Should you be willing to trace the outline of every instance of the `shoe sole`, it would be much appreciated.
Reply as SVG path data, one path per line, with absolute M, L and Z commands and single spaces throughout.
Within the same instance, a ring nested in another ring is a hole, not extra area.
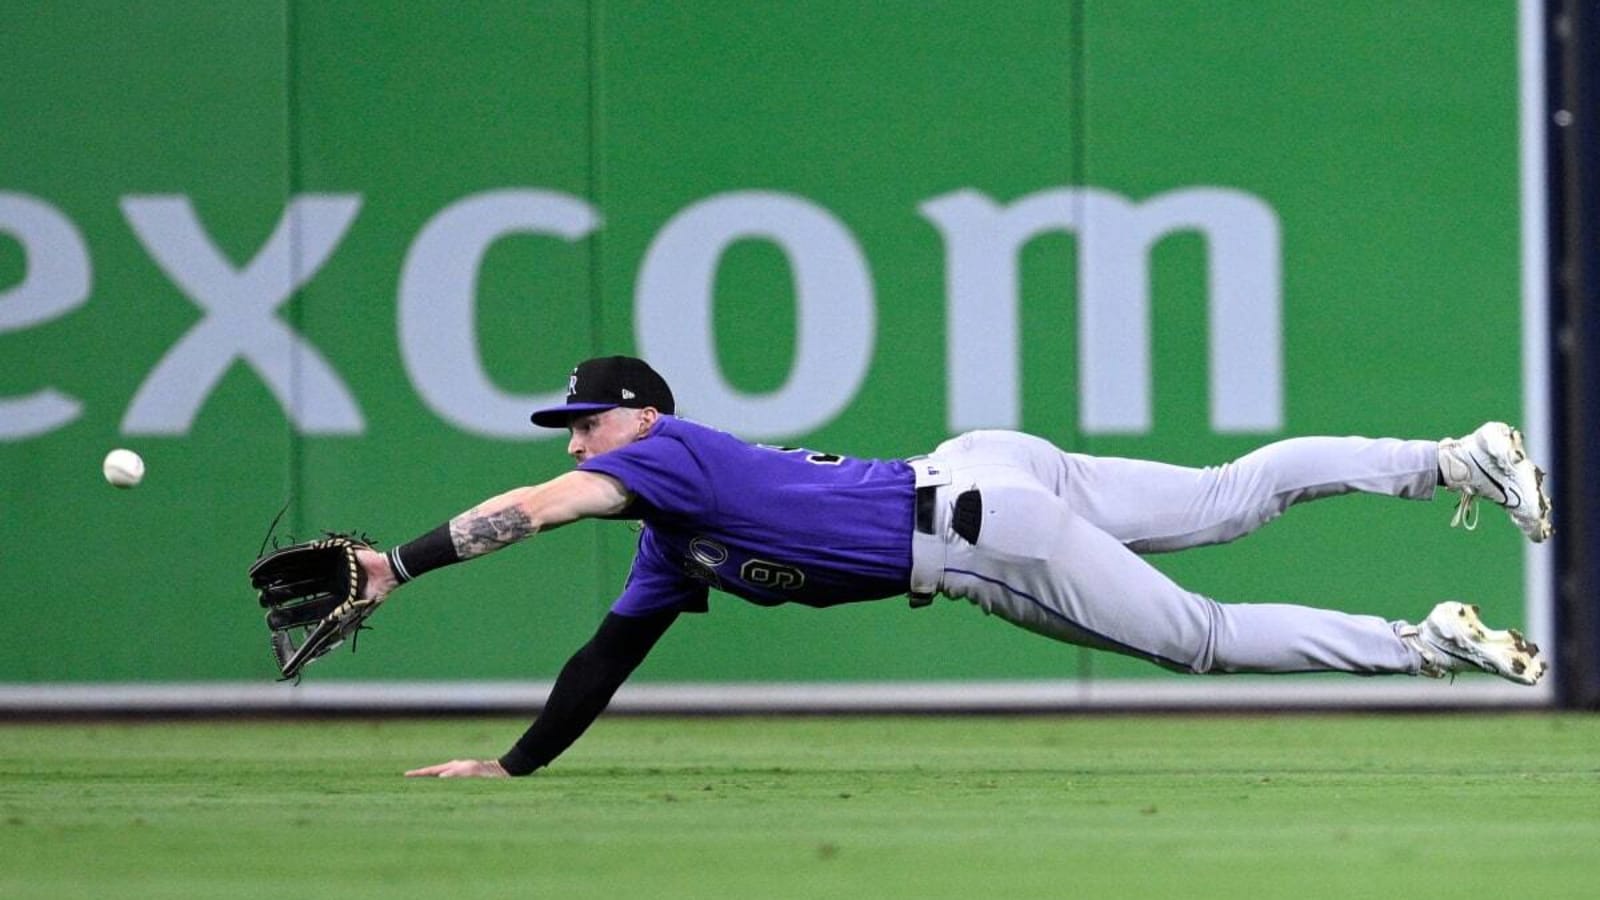
M 1537 645 L 1526 640 L 1522 633 L 1514 629 L 1502 631 L 1487 628 L 1481 620 L 1478 606 L 1451 602 L 1445 615 L 1430 615 L 1429 620 L 1436 632 L 1446 642 L 1438 648 L 1456 659 L 1520 684 L 1535 686 L 1548 669 L 1546 662 L 1538 657 L 1540 651 Z
M 1532 484 L 1537 514 L 1519 516 L 1508 503 L 1507 508 L 1514 521 L 1530 540 L 1537 543 L 1547 540 L 1552 533 L 1551 504 L 1543 486 L 1545 472 L 1528 459 L 1520 430 L 1500 423 L 1503 432 L 1489 437 L 1502 437 L 1504 442 L 1497 440 L 1492 443 L 1482 438 L 1477 441 L 1478 446 L 1494 463 L 1500 474 L 1517 493 L 1517 508 L 1525 508 L 1528 504 L 1524 494 L 1527 487 L 1526 474 L 1518 470 L 1525 466 L 1532 471 Z

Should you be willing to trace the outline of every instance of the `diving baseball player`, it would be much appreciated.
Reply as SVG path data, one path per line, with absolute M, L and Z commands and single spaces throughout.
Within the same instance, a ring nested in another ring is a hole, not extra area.
M 593 638 L 565 664 L 539 717 L 500 758 L 455 760 L 406 773 L 441 777 L 526 775 L 550 763 L 581 735 L 680 614 L 705 611 L 712 588 L 761 605 L 796 603 L 817 607 L 907 595 L 916 606 L 942 593 L 1047 637 L 1145 659 L 1173 670 L 1196 673 L 1340 672 L 1431 676 L 1478 669 L 1531 686 L 1546 672 L 1538 648 L 1516 632 L 1488 629 L 1467 604 L 1444 602 L 1416 624 L 1295 605 L 1222 603 L 1179 587 L 1139 555 L 1231 541 L 1277 517 L 1293 504 L 1354 491 L 1428 500 L 1440 486 L 1461 495 L 1455 522 L 1473 527 L 1472 506 L 1479 496 L 1500 505 L 1533 542 L 1548 538 L 1552 523 L 1541 471 L 1526 457 L 1519 432 L 1502 423 L 1487 423 L 1465 438 L 1438 441 L 1309 436 L 1273 443 L 1227 465 L 1202 469 L 1067 453 L 1039 438 L 1013 432 L 981 431 L 955 437 L 921 458 L 876 460 L 756 445 L 674 415 L 674 398 L 666 382 L 641 359 L 605 356 L 577 366 L 564 404 L 532 413 L 535 425 L 568 429 L 576 470 L 487 500 L 418 538 L 383 553 L 360 549 L 366 596 L 379 597 L 430 570 L 490 553 L 538 533 L 587 517 L 642 520 L 637 552 L 625 586 Z

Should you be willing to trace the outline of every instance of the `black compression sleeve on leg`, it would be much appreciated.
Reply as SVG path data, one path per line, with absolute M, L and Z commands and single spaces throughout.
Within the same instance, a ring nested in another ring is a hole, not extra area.
M 431 570 L 461 561 L 450 532 L 449 522 L 447 522 L 411 541 L 394 547 L 385 553 L 398 583 L 403 584 Z
M 640 617 L 629 617 L 611 613 L 606 616 L 595 636 L 565 664 L 540 715 L 510 750 L 498 760 L 510 775 L 526 775 L 550 763 L 583 734 L 608 704 L 615 692 L 645 657 L 678 615 L 676 609 Z

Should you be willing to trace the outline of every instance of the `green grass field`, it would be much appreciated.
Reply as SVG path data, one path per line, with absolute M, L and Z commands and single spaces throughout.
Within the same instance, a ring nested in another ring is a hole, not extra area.
M 458 756 L 493 755 L 524 727 L 514 719 L 0 725 L 0 898 L 492 897 L 1026 897 L 1429 898 L 1481 893 L 1538 898 L 1595 896 L 1600 878 L 1600 718 L 1574 715 L 1465 714 L 1428 716 L 1071 716 L 1065 717 L 604 719 L 554 767 L 528 779 L 489 781 L 407 780 L 401 770 Z

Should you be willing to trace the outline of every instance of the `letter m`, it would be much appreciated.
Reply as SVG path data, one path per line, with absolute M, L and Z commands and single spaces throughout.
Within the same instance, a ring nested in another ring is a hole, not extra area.
M 976 190 L 961 190 L 928 201 L 919 208 L 942 232 L 947 246 L 947 341 L 951 430 L 1020 426 L 1019 251 L 1030 239 L 1053 230 L 1073 233 L 1079 241 L 1078 298 L 1080 425 L 1086 433 L 1141 434 L 1151 430 L 1150 256 L 1154 246 L 1171 233 L 1199 231 L 1208 251 L 1209 385 L 1211 427 L 1219 433 L 1272 432 L 1282 428 L 1281 240 L 1276 214 L 1258 197 L 1225 188 L 1191 188 L 1169 192 L 1139 203 L 1098 188 L 1061 188 L 1035 193 L 1004 208 Z

